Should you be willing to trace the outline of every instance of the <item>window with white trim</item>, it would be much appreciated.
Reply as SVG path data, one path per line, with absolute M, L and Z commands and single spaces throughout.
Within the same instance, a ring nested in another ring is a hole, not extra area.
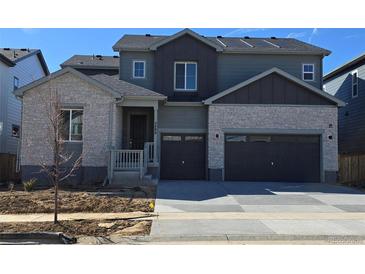
M 358 73 L 357 71 L 353 71 L 351 74 L 352 82 L 352 98 L 357 97 L 358 97 Z
M 305 81 L 314 81 L 314 64 L 303 64 L 302 79 Z
M 14 91 L 19 88 L 19 79 L 16 77 L 14 77 L 13 82 L 13 89 Z
M 81 109 L 62 109 L 61 111 L 62 119 L 63 119 L 61 131 L 62 139 L 66 141 L 82 141 L 82 137 L 83 115 L 83 110 Z
M 135 60 L 134 62 L 133 60 L 133 78 L 145 78 L 145 61 L 139 61 Z
M 197 89 L 197 63 L 195 62 L 175 62 L 174 69 L 175 74 L 174 85 L 176 91 L 196 91 Z

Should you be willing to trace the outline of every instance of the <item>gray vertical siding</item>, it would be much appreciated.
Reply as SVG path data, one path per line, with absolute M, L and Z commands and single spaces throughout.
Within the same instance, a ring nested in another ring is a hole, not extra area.
M 320 56 L 302 55 L 274 55 L 264 54 L 260 55 L 250 54 L 218 54 L 217 78 L 218 76 L 217 83 L 218 91 L 222 91 L 248 79 L 273 67 L 276 67 L 285 71 L 302 80 L 302 64 L 309 63 L 313 63 L 315 66 L 315 81 L 307 82 L 318 88 L 322 88 L 321 80 L 322 78 L 322 59 Z
M 207 129 L 207 106 L 166 106 L 160 105 L 158 112 L 158 126 L 160 130 L 168 130 L 172 132 L 175 129 L 181 130 L 196 129 Z
M 45 76 L 44 72 L 37 56 L 33 55 L 19 62 L 13 67 L 7 68 L 7 72 L 0 74 L 2 84 L 1 87 L 1 95 L 3 103 L 1 108 L 3 125 L 3 129 L 0 152 L 16 154 L 19 142 L 19 138 L 12 137 L 12 124 L 21 126 L 21 102 L 13 95 L 13 80 L 15 75 L 19 80 L 19 87 L 23 86 L 40 78 Z
M 365 64 L 364 64 L 356 68 L 352 68 L 329 80 L 324 82 L 327 92 L 346 102 L 346 106 L 339 109 L 338 117 L 339 121 L 339 153 L 365 153 Z M 354 69 L 358 71 L 358 97 L 352 99 L 352 80 L 351 73 Z
M 129 82 L 149 89 L 153 89 L 154 85 L 154 74 L 153 70 L 154 66 L 154 54 L 151 52 L 120 52 L 120 79 Z M 146 69 L 145 74 L 146 74 L 144 79 L 134 79 L 132 74 L 133 68 L 133 60 L 142 60 L 146 61 Z

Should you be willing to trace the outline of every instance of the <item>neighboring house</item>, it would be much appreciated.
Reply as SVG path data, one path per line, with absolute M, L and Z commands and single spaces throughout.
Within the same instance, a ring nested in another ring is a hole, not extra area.
M 66 148 L 76 153 L 84 153 L 82 168 L 74 179 L 79 182 L 90 183 L 107 179 L 115 182 L 134 174 L 144 178 L 211 180 L 335 182 L 337 170 L 337 107 L 344 105 L 342 101 L 322 91 L 322 59 L 331 53 L 327 50 L 293 39 L 282 38 L 216 37 L 204 37 L 186 28 L 171 36 L 125 35 L 112 47 L 120 56 L 119 75 L 95 74 L 83 73 L 80 66 L 73 64 L 62 69 L 15 92 L 23 101 L 23 133 L 21 162 L 23 179 L 36 176 L 39 162 L 44 159 L 51 163 L 51 153 L 44 143 L 46 138 L 44 108 L 37 103 L 48 94 L 50 86 L 58 91 L 66 117 L 74 117 L 66 120 Z
M 339 154 L 365 154 L 365 54 L 364 54 L 348 62 L 324 76 L 324 88 L 326 92 L 340 99 L 346 103 L 346 106 L 340 109 L 338 115 L 339 137 Z
M 18 149 L 19 140 L 21 131 L 21 102 L 14 96 L 13 91 L 23 86 L 41 78 L 49 74 L 49 73 L 46 63 L 40 50 L 34 49 L 22 49 L 0 48 L 0 153 L 16 154 Z
M 90 55 L 75 55 L 61 64 L 61 68 L 71 67 L 85 74 L 90 75 L 100 74 L 115 75 L 119 75 L 119 69 L 120 63 L 119 56 L 116 55 L 114 56 Z

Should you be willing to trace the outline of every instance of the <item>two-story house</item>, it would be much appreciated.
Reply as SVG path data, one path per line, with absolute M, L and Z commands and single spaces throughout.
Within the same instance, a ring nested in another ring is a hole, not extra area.
M 37 49 L 26 49 L 0 48 L 0 153 L 17 154 L 21 127 L 21 103 L 12 92 L 19 88 L 43 77 L 49 75 L 49 71 L 41 51 Z
M 324 76 L 324 87 L 325 91 L 346 103 L 346 106 L 340 109 L 338 114 L 339 140 L 339 153 L 343 154 L 360 155 L 365 153 L 365 81 L 365 54 L 362 55 L 353 59 L 332 71 Z
M 119 55 L 119 74 L 92 72 L 112 57 L 104 57 L 70 62 L 60 70 L 15 92 L 23 100 L 23 132 L 21 160 L 23 178 L 37 177 L 38 163 L 46 159 L 52 165 L 51 153 L 44 143 L 46 138 L 44 108 L 39 103 L 52 89 L 57 90 L 62 104 L 65 120 L 65 138 L 67 148 L 77 154 L 83 152 L 82 166 L 75 180 L 86 183 L 105 180 L 116 183 L 134 174 L 142 178 L 206 180 L 261 181 L 335 182 L 337 169 L 337 110 L 344 103 L 322 90 L 322 59 L 331 53 L 327 50 L 293 39 L 281 38 L 219 37 L 205 37 L 187 29 L 170 36 L 138 35 L 125 35 L 112 47 Z

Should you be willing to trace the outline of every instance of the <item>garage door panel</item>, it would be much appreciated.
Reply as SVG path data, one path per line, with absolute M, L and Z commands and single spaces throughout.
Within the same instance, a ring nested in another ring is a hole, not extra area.
M 184 179 L 188 180 L 199 179 L 205 179 L 206 168 L 205 161 L 206 155 L 205 140 L 205 136 L 200 134 L 163 134 L 161 140 L 161 170 L 160 175 L 161 179 Z
M 316 182 L 320 181 L 320 153 L 319 136 L 278 135 L 241 135 L 235 138 L 231 135 L 227 135 L 225 145 L 225 180 L 231 180 L 254 181 L 287 181 L 310 182 Z

